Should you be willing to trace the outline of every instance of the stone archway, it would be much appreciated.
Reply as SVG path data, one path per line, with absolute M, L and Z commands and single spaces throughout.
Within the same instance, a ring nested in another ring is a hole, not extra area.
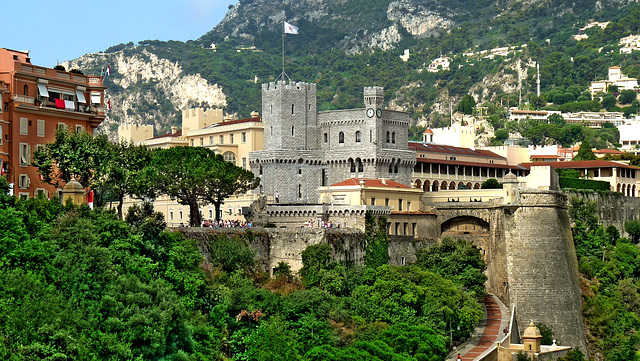
M 490 224 L 486 221 L 480 218 L 472 216 L 457 216 L 446 221 L 441 224 L 441 238 L 448 237 L 454 239 L 464 239 L 472 242 L 480 248 L 487 250 L 490 234 Z

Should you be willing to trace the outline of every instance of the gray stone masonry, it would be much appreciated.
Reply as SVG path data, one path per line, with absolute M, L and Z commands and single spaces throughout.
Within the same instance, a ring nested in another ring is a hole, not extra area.
M 416 161 L 415 152 L 408 149 L 409 113 L 381 109 L 384 99 L 384 89 L 380 87 L 365 87 L 364 92 L 364 103 L 366 108 L 332 111 L 318 113 L 316 103 L 316 85 L 308 83 L 281 82 L 264 84 L 262 89 L 264 136 L 264 150 L 250 153 L 251 170 L 260 176 L 264 191 L 267 196 L 273 196 L 277 191 L 280 203 L 295 204 L 313 204 L 319 201 L 318 187 L 331 185 L 350 178 L 388 178 L 407 185 L 411 185 L 411 174 Z

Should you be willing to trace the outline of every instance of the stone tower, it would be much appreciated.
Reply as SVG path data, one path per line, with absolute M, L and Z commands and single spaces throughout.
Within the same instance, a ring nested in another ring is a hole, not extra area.
M 316 149 L 318 145 L 317 128 L 316 84 L 310 83 L 299 83 L 279 81 L 262 85 L 262 109 L 264 129 L 264 150 L 271 150 L 284 149 L 295 150 Z

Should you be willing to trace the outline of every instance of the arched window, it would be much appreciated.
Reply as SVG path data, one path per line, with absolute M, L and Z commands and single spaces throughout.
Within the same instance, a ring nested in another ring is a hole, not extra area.
M 324 141 L 325 143 L 328 142 L 328 133 L 324 133 Z
M 294 133 L 294 126 L 292 126 L 291 129 L 291 134 L 293 137 Z
M 28 85 L 25 84 L 23 89 L 24 93 L 23 95 L 26 95 L 24 96 L 28 95 Z
M 389 165 L 389 173 L 390 175 L 393 171 L 393 165 Z
M 390 132 L 387 131 L 386 136 L 386 143 L 389 143 L 390 141 Z
M 235 165 L 237 160 L 235 155 L 233 152 L 227 151 L 229 152 L 225 152 L 223 155 L 224 160 L 231 163 Z
M 350 167 L 350 171 L 351 173 L 355 173 L 356 171 L 356 166 L 354 161 L 352 160 L 354 159 L 349 159 Z
M 356 161 L 357 163 L 358 172 L 364 172 L 363 164 L 361 160 L 361 159 L 358 158 Z
M 361 142 L 361 133 L 360 131 L 356 131 L 355 136 L 355 142 L 357 143 Z
M 396 135 L 394 131 L 392 134 L 392 140 L 391 142 L 395 144 L 396 142 Z
M 339 134 L 339 143 L 343 144 L 344 142 L 344 134 L 345 133 L 341 132 Z

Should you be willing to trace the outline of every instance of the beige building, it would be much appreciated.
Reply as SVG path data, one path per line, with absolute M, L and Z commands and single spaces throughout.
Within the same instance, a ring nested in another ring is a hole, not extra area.
M 223 117 L 223 111 L 219 109 L 205 109 L 198 108 L 182 110 L 182 129 L 172 128 L 170 133 L 155 137 L 143 139 L 152 134 L 152 125 L 120 125 L 119 130 L 119 139 L 145 145 L 150 148 L 168 148 L 176 146 L 200 146 L 210 148 L 218 154 L 223 155 L 224 159 L 248 170 L 249 152 L 263 149 L 263 128 L 262 119 L 257 112 L 252 113 L 252 118 L 235 120 Z M 169 226 L 177 226 L 181 223 L 187 223 L 189 219 L 189 211 L 188 206 L 181 205 L 165 196 L 157 198 L 154 202 L 154 209 L 163 213 Z M 246 194 L 228 198 L 222 207 L 221 219 L 243 219 L 242 212 L 243 207 L 247 207 L 259 196 L 260 190 L 254 194 Z M 213 205 L 207 205 L 200 208 L 203 219 L 215 219 L 215 210 Z M 125 209 L 141 201 L 127 196 L 124 206 Z
M 429 129 L 425 130 L 423 134 L 423 142 L 455 146 L 456 147 L 474 147 L 475 141 L 475 136 L 476 136 L 474 127 L 468 126 L 464 126 L 457 124 L 448 127 Z
M 610 183 L 610 190 L 621 193 L 626 196 L 636 197 L 640 196 L 640 168 L 622 162 L 599 160 L 592 160 L 590 161 L 550 162 L 544 164 L 556 169 L 574 169 L 579 171 L 581 177 L 588 177 L 593 180 L 605 181 Z M 540 163 L 524 163 L 520 165 L 528 169 Z
M 634 90 L 638 88 L 638 79 L 634 78 L 628 78 L 621 72 L 621 68 L 616 66 L 608 68 L 608 80 L 601 80 L 592 82 L 589 90 L 593 96 L 600 92 L 606 93 L 609 86 L 614 85 L 618 86 L 618 90 Z
M 519 176 L 524 176 L 527 170 L 517 165 L 509 165 L 506 158 L 488 150 L 415 142 L 409 142 L 409 148 L 416 151 L 417 162 L 412 175 L 413 185 L 426 192 L 435 192 L 443 190 L 468 189 L 480 189 L 482 183 L 488 179 L 492 178 L 500 180 L 510 171 Z

